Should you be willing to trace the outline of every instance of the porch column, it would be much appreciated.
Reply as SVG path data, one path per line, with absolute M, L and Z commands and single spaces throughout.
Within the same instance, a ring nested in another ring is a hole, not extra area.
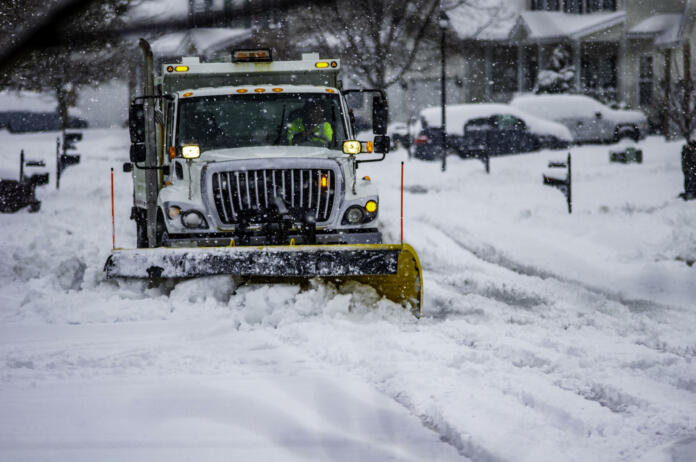
M 492 87 L 491 83 L 492 77 L 492 48 L 490 44 L 486 44 L 485 47 L 485 97 L 487 102 L 490 102 L 492 99 Z
M 517 88 L 520 93 L 525 92 L 524 83 L 524 60 L 525 52 L 524 47 L 521 43 L 518 44 L 517 67 Z
M 626 61 L 627 46 L 626 39 L 626 34 L 624 30 L 619 43 L 619 49 L 617 59 L 618 59 L 617 80 L 617 99 L 620 101 L 624 101 L 628 103 L 630 107 L 636 107 L 640 104 L 636 97 L 637 92 L 634 92 L 632 96 L 628 94 L 628 89 L 626 85 L 626 74 L 627 70 Z M 640 75 L 637 75 L 637 80 L 639 79 Z
M 574 64 L 576 72 L 575 77 L 575 89 L 577 93 L 582 93 L 582 78 L 581 57 L 582 45 L 580 40 L 576 41 L 574 44 Z
M 671 93 L 672 77 L 672 49 L 666 48 L 664 52 L 664 100 L 662 109 L 663 127 L 664 136 L 669 140 L 671 140 L 671 128 L 669 112 L 670 101 L 672 97 Z

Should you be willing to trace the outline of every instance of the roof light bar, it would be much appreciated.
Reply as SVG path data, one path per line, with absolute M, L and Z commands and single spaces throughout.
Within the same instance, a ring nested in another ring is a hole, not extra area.
M 232 58 L 233 62 L 272 62 L 272 53 L 271 49 L 243 49 L 241 50 L 234 50 L 232 54 Z

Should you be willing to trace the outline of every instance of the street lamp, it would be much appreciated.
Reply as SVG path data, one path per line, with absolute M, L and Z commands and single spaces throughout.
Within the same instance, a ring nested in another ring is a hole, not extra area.
M 446 133 L 447 128 L 446 125 L 446 67 L 445 42 L 446 32 L 450 24 L 448 15 L 441 8 L 438 23 L 441 33 L 441 113 L 442 145 L 442 164 L 441 169 L 444 173 L 446 169 L 446 158 L 447 154 Z

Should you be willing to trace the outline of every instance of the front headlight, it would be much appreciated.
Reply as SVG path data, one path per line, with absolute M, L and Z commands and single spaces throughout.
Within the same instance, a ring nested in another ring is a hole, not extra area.
M 193 210 L 195 211 L 188 211 L 183 213 L 181 219 L 183 225 L 187 228 L 207 228 L 207 224 L 203 216 L 200 212 Z
M 358 225 L 369 222 L 375 219 L 377 215 L 378 203 L 374 200 L 370 200 L 365 203 L 365 206 L 355 205 L 348 208 L 344 214 L 342 220 L 342 225 Z
M 344 224 L 348 224 L 355 225 L 362 223 L 365 215 L 363 211 L 362 207 L 356 206 L 351 206 L 346 212 L 343 220 Z

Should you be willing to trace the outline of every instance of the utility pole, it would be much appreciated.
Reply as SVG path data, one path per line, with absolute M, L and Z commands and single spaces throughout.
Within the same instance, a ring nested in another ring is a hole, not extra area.
M 441 170 L 446 172 L 447 143 L 446 108 L 446 52 L 445 48 L 446 44 L 446 32 L 449 26 L 449 17 L 441 7 L 438 24 L 439 23 L 441 33 L 441 121 L 442 137 L 441 141 L 442 145 L 442 161 Z

